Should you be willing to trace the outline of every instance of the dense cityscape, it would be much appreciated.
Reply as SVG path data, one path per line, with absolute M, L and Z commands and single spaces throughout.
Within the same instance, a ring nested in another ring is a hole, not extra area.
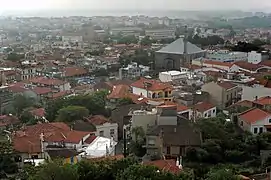
M 0 179 L 36 180 L 103 180 L 107 179 L 128 180 L 270 180 L 271 156 L 271 14 L 260 12 L 251 13 L 235 11 L 226 13 L 189 12 L 183 13 L 180 17 L 136 15 L 126 16 L 90 16 L 42 17 L 4 16 L 0 18 Z

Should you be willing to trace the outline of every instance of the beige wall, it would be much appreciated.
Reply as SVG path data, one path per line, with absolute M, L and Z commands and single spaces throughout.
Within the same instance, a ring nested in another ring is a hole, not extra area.
M 148 125 L 153 126 L 154 126 L 156 122 L 157 116 L 156 114 L 137 114 L 132 116 L 132 128 L 138 127 L 142 127 L 145 133 L 146 133 L 147 127 Z
M 208 92 L 210 95 L 210 99 L 211 103 L 212 103 L 218 107 L 221 108 L 223 108 L 223 89 L 214 82 L 209 82 L 211 83 L 204 84 L 202 87 L 202 91 Z

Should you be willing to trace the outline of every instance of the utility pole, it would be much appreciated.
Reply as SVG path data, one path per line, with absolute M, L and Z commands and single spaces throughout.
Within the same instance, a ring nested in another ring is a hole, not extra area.
M 125 159 L 127 156 L 127 143 L 126 132 L 126 128 L 124 128 L 123 131 L 123 144 L 124 142 L 123 149 L 123 153 Z

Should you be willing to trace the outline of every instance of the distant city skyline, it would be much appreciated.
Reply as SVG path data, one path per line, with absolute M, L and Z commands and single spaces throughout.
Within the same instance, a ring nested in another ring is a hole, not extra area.
M 180 0 L 140 0 L 38 0 L 7 0 L 9 1 L 0 0 L 1 4 L 0 11 L 2 12 L 16 10 L 23 11 L 34 10 L 43 10 L 58 9 L 62 10 L 69 9 L 75 10 L 86 9 L 92 9 L 113 10 L 117 9 L 134 10 L 188 10 L 241 10 L 247 11 L 254 10 L 271 10 L 271 0 L 226 0 Z

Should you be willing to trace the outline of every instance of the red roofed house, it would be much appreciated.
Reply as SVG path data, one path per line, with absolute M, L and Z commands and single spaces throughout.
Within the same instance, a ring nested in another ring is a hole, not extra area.
M 140 95 L 144 97 L 148 98 L 155 101 L 173 101 L 172 91 L 173 89 L 172 85 L 171 85 L 167 83 L 163 83 L 159 81 L 152 79 L 139 78 L 141 79 L 131 84 L 132 92 L 133 94 Z
M 253 104 L 257 107 L 261 109 L 271 110 L 271 97 L 269 96 L 264 96 L 266 97 L 262 97 L 258 99 L 257 98 L 254 102 L 253 100 Z
M 113 137 L 114 141 L 118 141 L 118 124 L 113 122 L 110 122 L 108 119 L 101 115 L 95 115 L 88 118 L 87 117 L 87 121 L 94 125 L 96 127 L 96 131 L 95 135 L 97 136 L 106 137 L 104 138 L 109 138 Z
M 22 160 L 30 158 L 46 158 L 46 151 L 51 149 L 52 146 L 56 146 L 60 148 L 74 149 L 76 150 L 81 149 L 85 141 L 89 138 L 92 133 L 90 132 L 73 131 L 64 123 L 42 123 L 44 124 L 39 124 L 31 126 L 26 126 L 21 130 L 16 132 L 12 137 L 13 147 L 16 153 L 17 153 L 21 156 Z
M 201 102 L 197 103 L 194 107 L 197 114 L 197 118 L 209 118 L 216 117 L 217 110 L 215 105 L 214 105 L 210 103 L 204 102 Z
M 80 77 L 85 76 L 88 74 L 87 70 L 83 68 L 79 67 L 67 67 L 63 69 L 63 77 L 68 78 Z
M 269 131 L 270 133 L 271 129 L 271 114 L 267 112 L 257 108 L 253 108 L 251 109 L 240 114 L 239 113 L 238 120 L 238 125 L 244 130 L 250 132 L 254 134 L 257 134 Z
M 223 109 L 231 105 L 236 102 L 237 102 L 241 99 L 240 92 L 243 90 L 236 85 L 230 82 L 224 82 L 220 81 L 222 82 L 213 82 L 207 83 L 202 86 L 202 91 L 208 92 L 210 96 L 210 102 L 219 108 Z
M 271 67 L 259 64 L 254 64 L 244 61 L 239 61 L 234 63 L 234 64 L 239 67 L 239 70 L 251 73 L 263 72 L 270 71 Z
M 40 77 L 36 77 L 38 78 L 33 78 L 29 80 L 33 85 L 37 85 L 37 86 L 50 88 L 54 91 L 58 92 L 65 91 L 69 91 L 71 87 L 69 82 L 66 82 L 58 79 L 52 78 Z
M 237 72 L 239 71 L 239 67 L 236 65 L 232 63 L 224 62 L 209 60 L 204 60 L 202 64 L 202 66 L 209 67 L 217 68 L 223 70 L 227 71 L 228 72 Z
M 179 165 L 179 161 L 176 161 L 172 159 L 168 159 L 170 160 L 158 160 L 146 162 L 143 164 L 147 165 L 151 165 L 157 167 L 160 171 L 164 172 L 168 172 L 174 174 L 178 174 L 182 171 L 182 167 L 180 163 Z

